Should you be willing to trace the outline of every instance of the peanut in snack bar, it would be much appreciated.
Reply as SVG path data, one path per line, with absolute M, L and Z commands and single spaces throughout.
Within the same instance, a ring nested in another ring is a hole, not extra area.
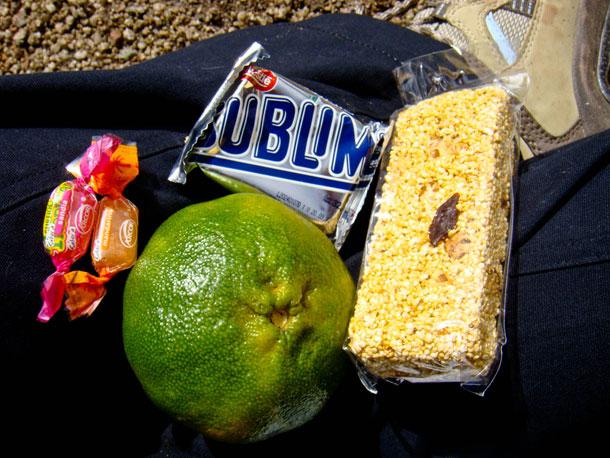
M 420 381 L 474 382 L 484 379 L 496 359 L 503 337 L 499 322 L 502 309 L 503 269 L 506 254 L 513 151 L 513 121 L 509 95 L 499 86 L 490 85 L 479 88 L 451 91 L 423 101 L 398 113 L 396 117 L 376 212 L 371 223 L 354 314 L 349 326 L 348 348 L 362 362 L 369 372 L 381 377 Z

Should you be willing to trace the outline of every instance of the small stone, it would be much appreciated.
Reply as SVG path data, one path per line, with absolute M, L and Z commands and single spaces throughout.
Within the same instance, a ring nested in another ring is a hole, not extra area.
M 41 33 L 39 32 L 35 32 L 31 34 L 30 34 L 27 39 L 27 43 L 32 46 L 36 46 L 36 45 L 40 44 L 41 40 Z
M 24 43 L 26 39 L 27 35 L 27 30 L 24 28 L 20 28 L 17 32 L 13 37 L 13 42 L 14 40 L 15 44 L 20 45 Z
M 123 39 L 123 35 L 121 31 L 120 30 L 115 28 L 110 31 L 109 35 L 109 39 L 112 46 L 116 47 L 120 47 Z
M 118 58 L 124 60 L 128 60 L 132 58 L 133 56 L 137 54 L 137 53 L 134 49 L 127 47 L 127 48 L 122 48 L 118 55 Z
M 87 52 L 83 50 L 79 50 L 74 54 L 74 58 L 78 60 L 84 60 L 87 56 Z
M 51 14 L 55 12 L 57 9 L 57 8 L 54 3 L 50 2 L 52 3 L 47 3 L 45 6 L 45 10 L 49 13 Z
M 25 11 L 22 7 L 18 12 L 13 18 L 13 24 L 17 27 L 21 28 L 27 25 L 27 20 Z
M 135 38 L 135 34 L 132 29 L 127 28 L 123 31 L 122 35 L 125 40 L 129 42 L 133 41 Z

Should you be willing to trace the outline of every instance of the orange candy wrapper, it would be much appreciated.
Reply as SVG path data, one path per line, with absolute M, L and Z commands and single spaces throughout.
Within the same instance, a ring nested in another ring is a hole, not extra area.
M 41 293 L 43 305 L 38 315 L 38 321 L 46 322 L 58 311 L 66 293 L 67 297 L 65 304 L 71 319 L 91 315 L 106 293 L 105 284 L 117 273 L 131 267 L 136 262 L 137 253 L 138 209 L 122 193 L 127 184 L 138 175 L 137 146 L 124 144 L 120 138 L 113 135 L 105 135 L 94 141 L 81 158 L 77 159 L 66 168 L 77 178 L 61 184 L 52 193 L 46 210 L 43 232 L 45 246 L 57 270 L 45 280 Z M 98 276 L 82 271 L 69 271 L 72 264 L 86 253 L 93 233 L 93 241 L 91 246 L 92 262 Z M 106 196 L 98 203 L 95 192 Z
M 91 253 L 93 265 L 99 277 L 86 272 L 79 271 L 69 272 L 65 277 L 67 299 L 65 304 L 71 319 L 89 315 L 93 312 L 104 296 L 106 291 L 104 284 L 120 271 L 130 268 L 135 262 L 137 258 L 137 244 L 138 210 L 129 200 L 122 196 L 115 199 L 108 197 L 103 198 L 98 205 L 98 215 L 96 228 L 93 237 Z

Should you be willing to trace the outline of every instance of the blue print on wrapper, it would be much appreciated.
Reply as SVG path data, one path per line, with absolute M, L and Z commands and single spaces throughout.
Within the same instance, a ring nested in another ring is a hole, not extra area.
M 319 164 L 318 160 L 307 155 L 307 148 L 311 130 L 314 112 L 314 104 L 308 101 L 301 106 L 298 127 L 296 144 L 294 149 L 294 153 L 292 161 L 296 167 L 315 170 Z
M 254 161 L 278 165 L 288 161 L 296 169 L 354 181 L 368 165 L 363 163 L 368 152 L 375 146 L 368 126 L 363 126 L 349 114 L 338 112 L 331 106 L 306 100 L 298 107 L 289 97 L 265 94 L 261 96 L 250 95 L 244 100 L 237 97 L 230 98 L 225 105 L 224 112 L 219 120 L 209 126 L 199 146 L 201 153 L 206 154 L 218 144 L 220 155 L 249 157 Z M 319 170 L 324 159 L 328 170 Z M 264 175 L 264 167 L 255 171 Z M 219 163 L 215 165 L 222 167 L 227 165 Z M 221 136 L 217 138 L 217 129 Z
M 331 174 L 335 176 L 342 176 L 345 171 L 347 176 L 351 177 L 355 176 L 361 163 L 364 159 L 367 153 L 374 144 L 370 136 L 368 127 L 363 129 L 357 139 L 354 125 L 354 121 L 352 117 L 346 114 L 341 114 L 339 132 L 337 144 L 335 148 L 331 168 Z
M 220 144 L 220 148 L 223 152 L 234 155 L 238 155 L 246 153 L 249 149 L 256 120 L 256 115 L 258 104 L 256 97 L 249 97 L 245 103 L 246 107 L 242 114 L 241 112 L 241 100 L 237 98 L 231 98 L 228 102 L 226 107 Z M 240 113 L 243 117 L 237 127 Z M 238 135 L 235 135 L 236 125 L 238 130 Z
M 314 120 L 315 114 L 315 106 L 311 101 L 306 101 L 301 108 L 300 120 L 298 125 L 297 138 L 293 156 L 292 163 L 295 167 L 307 170 L 318 170 L 321 162 L 316 158 L 321 158 L 325 156 L 329 145 L 329 140 L 333 125 L 334 116 L 334 112 L 329 106 L 322 106 L 317 120 Z
M 291 141 L 291 134 L 290 130 L 294 122 L 296 112 L 296 108 L 293 102 L 289 99 L 281 97 L 265 97 L 263 104 L 262 122 L 260 131 L 254 153 L 254 157 L 260 159 L 275 162 L 281 162 L 285 159 L 289 149 Z
M 326 153 L 328 146 L 333 123 L 334 117 L 334 110 L 327 106 L 323 106 L 321 113 L 322 113 L 320 117 L 321 119 L 319 126 L 317 137 L 315 144 L 314 150 L 314 154 L 319 157 L 323 157 Z

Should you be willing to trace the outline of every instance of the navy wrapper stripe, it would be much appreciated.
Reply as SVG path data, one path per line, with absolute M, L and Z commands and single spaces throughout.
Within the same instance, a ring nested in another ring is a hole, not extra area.
M 282 170 L 255 164 L 242 162 L 215 156 L 211 156 L 196 154 L 191 157 L 190 162 L 212 165 L 217 167 L 243 171 L 282 179 L 298 183 L 306 184 L 345 192 L 349 192 L 356 188 L 368 186 L 369 180 L 362 180 L 357 183 L 350 183 L 325 177 L 313 176 L 292 171 Z

